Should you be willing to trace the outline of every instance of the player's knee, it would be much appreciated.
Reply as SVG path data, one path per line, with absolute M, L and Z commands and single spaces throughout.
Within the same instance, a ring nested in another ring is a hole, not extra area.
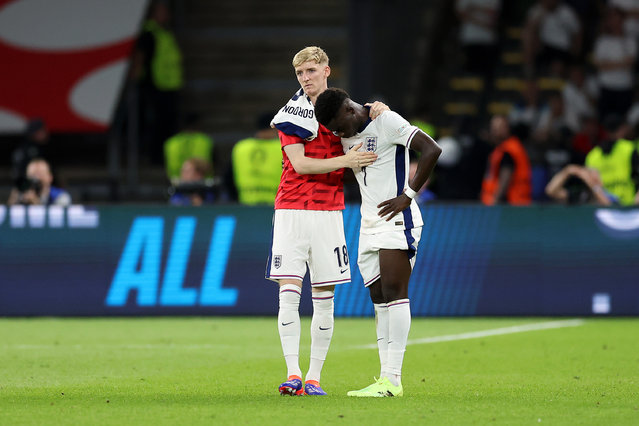
M 325 288 L 317 289 L 313 288 L 312 295 L 313 315 L 314 317 L 319 314 L 327 314 L 331 316 L 333 315 L 334 307 L 334 289 L 329 289 Z
M 382 288 L 383 298 L 383 302 L 389 303 L 396 300 L 408 298 L 407 291 L 407 286 L 405 286 L 400 283 L 383 283 Z
M 372 302 L 376 304 L 384 303 L 385 302 L 380 280 L 377 280 L 372 284 L 368 287 L 371 299 Z
M 278 285 L 279 283 L 280 288 L 285 285 L 294 285 L 300 288 L 301 290 L 302 286 L 302 282 L 301 280 L 291 279 L 281 279 L 283 280 L 278 280 Z

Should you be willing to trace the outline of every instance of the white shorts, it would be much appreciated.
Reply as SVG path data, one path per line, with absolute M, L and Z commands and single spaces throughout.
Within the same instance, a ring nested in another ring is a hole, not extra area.
M 369 234 L 360 233 L 358 253 L 358 264 L 363 280 L 365 287 L 367 287 L 374 283 L 380 276 L 379 249 L 391 249 L 408 250 L 410 263 L 412 269 L 414 267 L 417 249 L 421 237 L 422 227 L 417 227 L 410 230 L 379 232 L 381 233 Z
M 275 281 L 283 279 L 296 279 L 303 280 L 308 266 L 311 285 L 315 287 L 334 285 L 350 282 L 351 278 L 348 252 L 344 232 L 342 210 L 326 211 L 278 209 L 274 212 L 273 224 L 273 238 L 271 251 L 267 265 L 266 278 Z

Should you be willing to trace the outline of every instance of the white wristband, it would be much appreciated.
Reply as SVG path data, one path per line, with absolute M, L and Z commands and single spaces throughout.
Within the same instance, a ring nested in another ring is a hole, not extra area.
M 403 193 L 411 199 L 414 199 L 417 194 L 418 193 L 409 187 L 406 187 Z

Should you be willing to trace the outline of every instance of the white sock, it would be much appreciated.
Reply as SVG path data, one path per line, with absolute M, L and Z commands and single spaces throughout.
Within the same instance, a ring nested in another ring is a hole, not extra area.
M 379 351 L 380 367 L 380 372 L 379 377 L 383 377 L 386 369 L 388 357 L 389 316 L 388 313 L 388 306 L 384 303 L 379 304 L 374 304 L 376 329 L 378 350 Z
M 388 363 L 386 372 L 389 379 L 393 385 L 398 386 L 401 382 L 401 378 L 402 366 L 410 328 L 411 320 L 410 306 L 409 299 L 400 299 L 388 303 L 389 319 Z
M 319 382 L 322 368 L 329 348 L 333 333 L 334 321 L 334 291 L 319 291 L 312 294 L 313 309 L 313 313 L 311 325 L 311 349 L 309 369 L 305 380 L 314 380 Z
M 301 288 L 293 284 L 285 284 L 280 286 L 279 295 L 278 329 L 279 331 L 283 353 L 286 363 L 288 372 L 287 377 L 292 375 L 301 376 L 302 374 L 299 365 L 299 345 L 301 329 L 299 310 L 299 306 L 301 294 Z

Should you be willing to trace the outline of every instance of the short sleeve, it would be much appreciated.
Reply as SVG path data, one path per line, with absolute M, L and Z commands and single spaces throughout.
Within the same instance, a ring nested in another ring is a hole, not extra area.
M 286 146 L 299 143 L 301 144 L 305 144 L 306 140 L 294 135 L 290 135 L 286 134 L 281 131 L 278 131 L 279 137 L 281 144 L 282 149 Z
M 376 120 L 381 120 L 380 124 L 381 124 L 383 131 L 385 135 L 391 143 L 399 145 L 408 146 L 408 145 L 416 133 L 420 129 L 417 127 L 412 125 L 405 119 L 398 114 L 392 111 L 386 111 L 379 116 Z

